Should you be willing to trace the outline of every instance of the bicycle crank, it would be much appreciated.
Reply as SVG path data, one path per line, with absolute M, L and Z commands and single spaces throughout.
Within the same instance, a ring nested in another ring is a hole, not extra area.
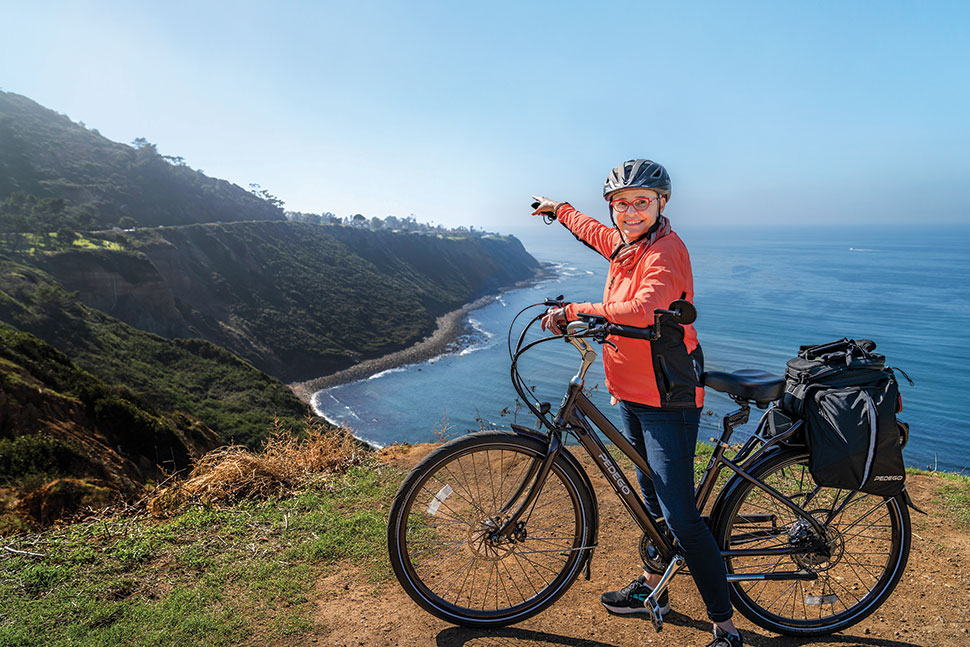
M 669 565 L 669 561 L 664 559 L 647 534 L 642 533 L 639 543 L 639 553 L 642 561 L 647 570 L 653 573 L 661 574 L 664 573 Z

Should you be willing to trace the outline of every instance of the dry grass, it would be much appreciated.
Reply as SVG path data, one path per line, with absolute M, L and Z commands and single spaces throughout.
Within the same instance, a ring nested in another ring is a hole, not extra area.
M 265 447 L 257 453 L 243 446 L 227 446 L 216 449 L 199 458 L 188 477 L 162 490 L 148 500 L 147 506 L 150 513 L 157 516 L 166 516 L 178 511 L 186 504 L 230 504 L 245 498 L 266 498 L 298 486 L 314 474 L 345 472 L 350 466 L 362 463 L 369 454 L 346 428 L 330 429 L 315 419 L 309 418 L 304 422 L 304 429 L 297 433 L 282 428 L 277 420 Z

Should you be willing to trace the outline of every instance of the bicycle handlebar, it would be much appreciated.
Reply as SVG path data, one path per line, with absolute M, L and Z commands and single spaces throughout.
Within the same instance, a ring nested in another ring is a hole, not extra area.
M 613 335 L 617 336 L 651 341 L 656 339 L 660 336 L 654 326 L 639 327 L 609 323 L 604 317 L 587 313 L 577 313 L 581 323 L 586 323 L 588 327 L 584 330 L 576 330 L 575 334 L 592 337 L 598 341 L 604 341 L 607 335 Z
M 583 338 L 591 338 L 597 342 L 617 347 L 606 338 L 612 336 L 652 341 L 661 338 L 661 317 L 668 316 L 681 325 L 691 324 L 696 318 L 696 311 L 691 303 L 683 299 L 676 300 L 670 304 L 669 309 L 654 309 L 654 325 L 639 327 L 611 323 L 604 317 L 589 313 L 577 313 L 577 320 L 569 323 L 565 332 L 548 336 L 526 343 L 526 332 L 544 316 L 540 313 L 530 321 L 522 331 L 513 351 L 511 344 L 512 326 L 520 314 L 533 307 L 560 308 L 570 303 L 561 295 L 525 307 L 515 317 L 509 331 L 510 370 L 513 386 L 524 403 L 540 422 L 551 429 L 554 423 L 547 418 L 548 405 L 537 400 L 532 392 L 519 375 L 517 366 L 520 355 L 541 343 L 562 339 L 574 345 L 583 355 L 584 367 L 580 372 L 584 373 L 595 354 L 586 342 L 579 342 Z
M 646 340 L 652 340 L 656 337 L 656 333 L 652 327 L 642 328 L 613 324 L 609 324 L 606 326 L 608 334 L 618 336 Z

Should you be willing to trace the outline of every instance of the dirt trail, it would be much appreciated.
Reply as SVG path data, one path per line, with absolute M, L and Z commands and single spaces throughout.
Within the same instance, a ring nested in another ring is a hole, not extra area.
M 319 580 L 315 594 L 318 606 L 316 620 L 327 628 L 320 636 L 301 636 L 296 645 L 366 646 L 509 647 L 611 647 L 649 645 L 704 646 L 710 639 L 709 626 L 700 597 L 688 576 L 674 579 L 670 591 L 673 609 L 660 633 L 656 633 L 648 619 L 612 616 L 598 603 L 599 594 L 625 585 L 638 571 L 636 548 L 639 531 L 594 466 L 584 461 L 598 494 L 604 529 L 592 565 L 592 581 L 580 578 L 558 602 L 541 614 L 512 627 L 485 631 L 455 627 L 434 618 L 411 601 L 394 579 L 376 589 L 352 564 Z M 840 634 L 816 639 L 795 639 L 777 636 L 755 626 L 738 614 L 734 617 L 748 645 L 780 647 L 799 645 L 861 645 L 875 647 L 924 647 L 947 646 L 970 647 L 970 533 L 955 526 L 935 496 L 937 480 L 923 476 L 910 476 L 908 482 L 915 504 L 930 514 L 913 513 L 914 530 L 913 547 L 904 577 L 889 600 L 868 619 Z M 431 446 L 418 446 L 392 457 L 394 462 L 406 468 L 414 464 Z

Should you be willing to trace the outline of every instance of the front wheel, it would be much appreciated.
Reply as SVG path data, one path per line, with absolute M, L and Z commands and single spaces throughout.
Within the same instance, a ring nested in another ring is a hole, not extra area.
M 819 521 L 826 531 L 823 538 L 805 519 L 749 480 L 729 489 L 716 517 L 715 536 L 723 550 L 777 551 L 772 555 L 737 555 L 724 558 L 730 581 L 732 576 L 767 575 L 767 579 L 731 581 L 732 599 L 736 608 L 752 622 L 771 631 L 796 636 L 820 635 L 840 631 L 862 620 L 882 604 L 893 591 L 905 568 L 911 544 L 910 518 L 903 495 L 887 498 L 854 491 L 816 486 L 808 470 L 808 453 L 790 448 L 752 468 L 751 475 L 776 490 Z M 814 579 L 791 579 L 794 573 Z
M 595 527 L 593 497 L 575 467 L 562 456 L 558 456 L 538 497 L 508 538 L 499 538 L 495 532 L 512 514 L 503 508 L 515 511 L 528 490 L 519 487 L 548 448 L 544 440 L 500 431 L 469 434 L 445 444 L 421 460 L 399 488 L 391 508 L 388 525 L 388 550 L 393 569 L 404 590 L 424 609 L 449 622 L 472 627 L 494 627 L 520 622 L 549 606 L 570 587 L 591 549 L 591 528 Z

